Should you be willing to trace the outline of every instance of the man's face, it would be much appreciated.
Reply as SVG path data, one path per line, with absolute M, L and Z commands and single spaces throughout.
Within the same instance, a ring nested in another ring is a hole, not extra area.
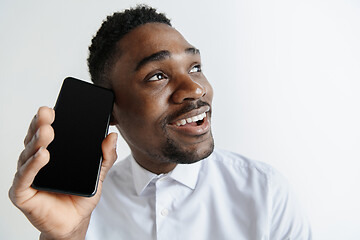
M 118 129 L 128 144 L 135 159 L 144 167 L 151 171 L 155 172 L 177 163 L 190 163 L 198 161 L 208 156 L 213 150 L 214 144 L 210 126 L 211 108 L 213 93 L 211 86 L 201 71 L 201 61 L 199 51 L 187 42 L 180 33 L 168 25 L 159 23 L 149 23 L 136 28 L 122 38 L 117 45 L 119 55 L 110 72 L 110 82 L 116 97 L 113 113 L 114 121 Z

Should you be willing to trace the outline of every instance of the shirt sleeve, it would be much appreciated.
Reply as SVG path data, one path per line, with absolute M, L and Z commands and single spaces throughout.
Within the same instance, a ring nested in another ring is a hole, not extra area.
M 270 240 L 311 240 L 312 236 L 309 222 L 302 209 L 294 193 L 290 187 L 286 179 L 277 171 L 273 169 L 269 177 L 269 192 L 270 196 L 269 200 L 270 216 Z

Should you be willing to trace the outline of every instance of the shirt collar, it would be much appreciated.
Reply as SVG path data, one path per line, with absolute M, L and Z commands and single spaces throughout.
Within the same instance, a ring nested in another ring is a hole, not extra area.
M 179 164 L 174 168 L 175 169 L 166 175 L 171 178 L 180 183 L 192 189 L 195 189 L 201 165 L 202 160 L 191 164 Z M 145 169 L 138 164 L 132 155 L 130 158 L 134 185 L 137 195 L 141 195 L 142 193 L 152 180 L 156 178 L 161 178 L 164 174 L 157 175 Z
M 133 157 L 131 154 L 130 158 L 132 171 L 132 175 L 135 189 L 137 194 L 140 195 L 147 186 L 152 180 L 153 179 L 157 177 L 157 175 L 145 169 L 139 165 Z
M 175 168 L 169 175 L 171 178 L 184 185 L 192 189 L 193 190 L 195 189 L 198 178 L 199 173 L 201 166 L 201 164 L 203 160 L 190 164 L 178 164 Z

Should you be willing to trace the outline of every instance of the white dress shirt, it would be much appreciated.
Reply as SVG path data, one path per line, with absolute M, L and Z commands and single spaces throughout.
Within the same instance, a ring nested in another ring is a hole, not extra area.
M 231 152 L 216 150 L 207 158 L 194 164 L 180 164 L 170 173 L 157 175 L 144 169 L 130 156 L 116 164 L 110 171 L 104 183 L 102 197 L 92 215 L 86 239 L 91 240 L 133 239 L 138 240 L 154 239 L 165 240 L 186 240 L 190 239 L 199 240 L 223 239 L 256 240 L 311 239 L 310 227 L 287 183 L 281 175 L 267 164 L 250 160 Z

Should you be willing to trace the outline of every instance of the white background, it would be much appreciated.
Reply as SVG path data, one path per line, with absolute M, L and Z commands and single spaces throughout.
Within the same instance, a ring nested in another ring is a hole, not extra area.
M 288 178 L 308 215 L 313 227 L 314 239 L 334 240 L 345 239 L 360 239 L 360 186 L 360 116 L 359 112 L 360 90 L 360 2 L 355 0 L 310 0 L 300 1 L 278 0 L 203 1 L 183 0 L 179 1 L 144 1 L 164 12 L 172 19 L 172 23 L 192 44 L 201 49 L 205 72 L 215 91 L 213 110 L 213 130 L 217 147 L 232 150 L 253 159 L 269 163 L 278 169 Z M 63 79 L 68 76 L 89 80 L 86 62 L 88 44 L 103 20 L 110 13 L 135 5 L 136 1 L 69 1 L 28 1 L 0 0 L 0 7 L 0 157 L 1 164 L 0 185 L 0 239 L 37 239 L 38 233 L 21 213 L 10 202 L 7 195 L 15 171 L 17 158 L 23 147 L 22 142 L 31 119 L 41 105 L 53 106 Z M 130 153 L 126 145 L 121 139 L 118 150 L 120 159 Z

